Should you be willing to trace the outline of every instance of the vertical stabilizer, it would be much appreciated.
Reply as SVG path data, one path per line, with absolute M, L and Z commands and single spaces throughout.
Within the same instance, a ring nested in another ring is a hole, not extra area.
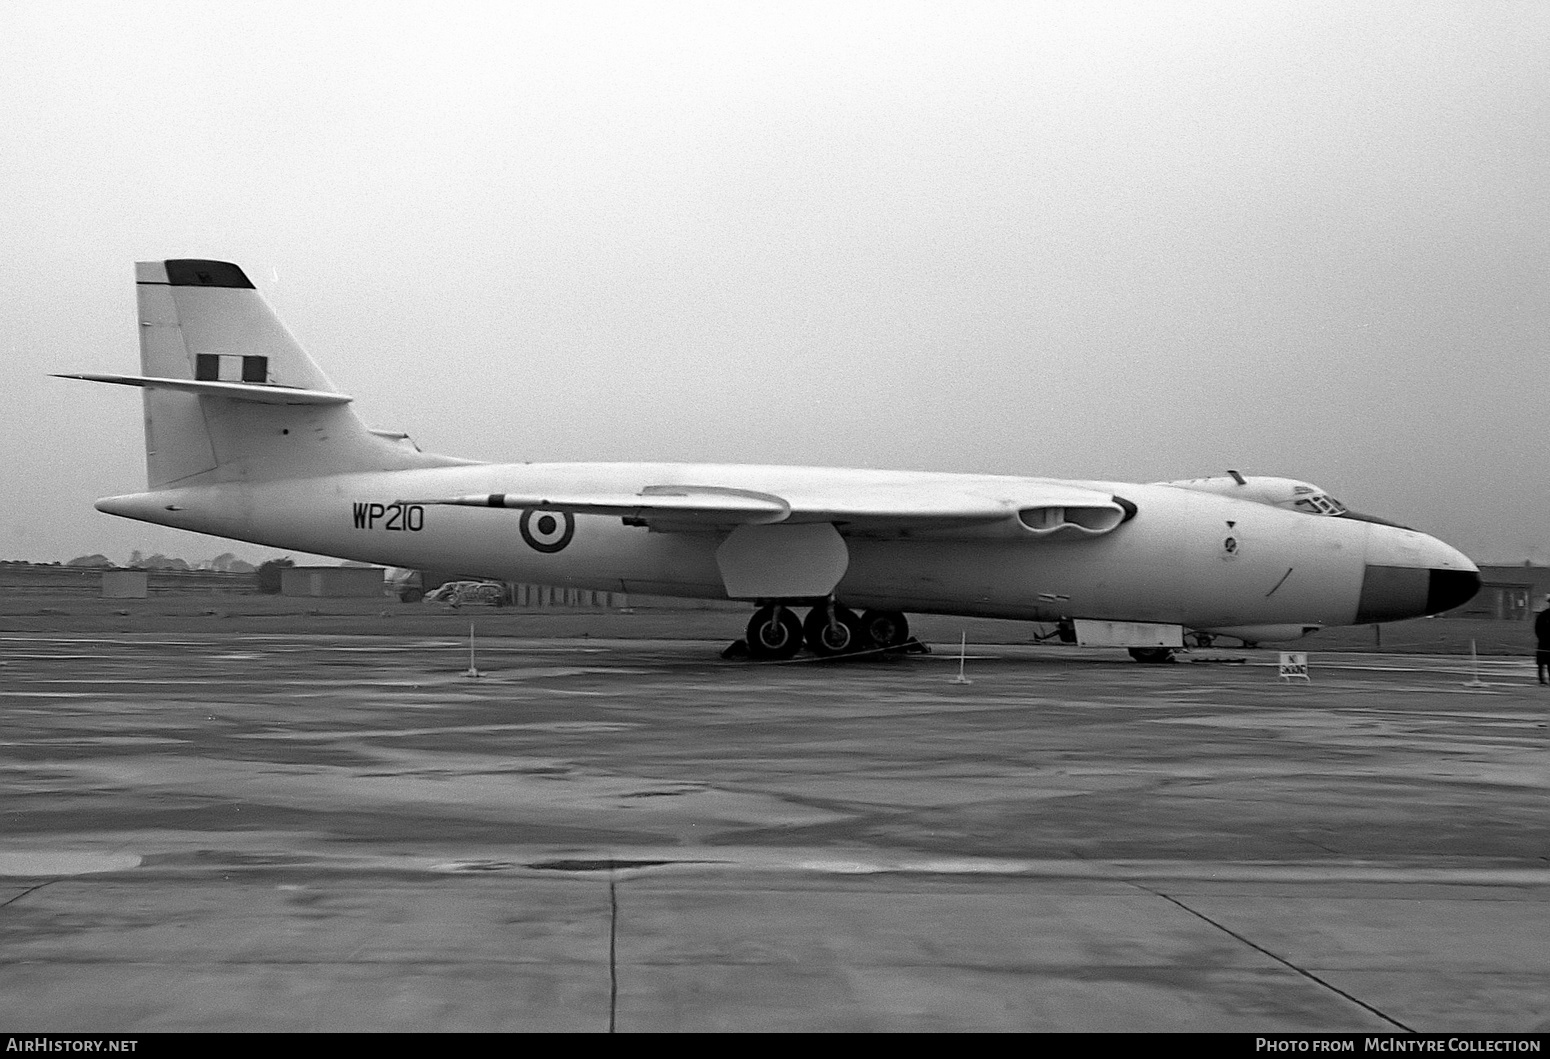
M 260 481 L 354 471 L 391 470 L 462 462 L 409 450 L 370 432 L 286 328 L 238 266 L 218 261 L 176 259 L 136 264 L 137 296 L 143 379 L 102 379 L 143 385 L 148 485 L 152 489 L 230 481 Z M 183 389 L 158 384 L 171 380 L 186 382 Z

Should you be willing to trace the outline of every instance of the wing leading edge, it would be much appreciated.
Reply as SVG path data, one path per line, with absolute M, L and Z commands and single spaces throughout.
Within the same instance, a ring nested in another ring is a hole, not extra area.
M 405 503 L 609 515 L 661 532 L 703 531 L 741 526 L 832 524 L 847 536 L 899 535 L 966 536 L 1096 537 L 1110 532 L 1137 513 L 1134 503 L 1091 489 L 1055 484 L 1019 483 L 1014 496 L 993 496 L 964 491 L 945 492 L 911 487 L 888 486 L 847 491 L 846 495 L 781 495 L 728 487 L 697 485 L 651 485 L 633 494 L 488 493 L 401 501 Z

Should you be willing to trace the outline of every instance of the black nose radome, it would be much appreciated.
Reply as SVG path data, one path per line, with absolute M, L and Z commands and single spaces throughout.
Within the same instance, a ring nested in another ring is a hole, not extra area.
M 1437 614 L 1459 607 L 1474 597 L 1481 587 L 1481 575 L 1476 571 L 1466 571 L 1443 569 L 1431 569 L 1427 597 L 1426 614 Z
M 1355 624 L 1362 624 L 1402 620 L 1440 613 L 1461 605 L 1473 597 L 1481 585 L 1479 572 L 1449 569 L 1370 565 L 1366 567 Z

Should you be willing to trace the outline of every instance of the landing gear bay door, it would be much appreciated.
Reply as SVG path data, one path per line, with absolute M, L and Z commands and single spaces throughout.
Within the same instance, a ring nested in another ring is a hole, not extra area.
M 813 599 L 829 597 L 849 566 L 849 551 L 843 538 L 830 522 L 769 525 L 745 525 L 735 528 L 716 550 L 716 561 L 730 599 Z
M 1135 648 L 1181 648 L 1183 629 L 1180 625 L 1133 622 L 1077 619 L 1073 623 L 1078 645 Z

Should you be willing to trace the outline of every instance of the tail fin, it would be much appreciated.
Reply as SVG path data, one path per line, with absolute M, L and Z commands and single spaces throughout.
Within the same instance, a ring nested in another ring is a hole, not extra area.
M 179 259 L 136 264 L 142 376 L 73 376 L 143 387 L 148 485 L 152 490 L 180 486 L 455 464 L 463 461 L 421 453 L 369 430 L 280 321 L 238 265 L 217 261 Z

